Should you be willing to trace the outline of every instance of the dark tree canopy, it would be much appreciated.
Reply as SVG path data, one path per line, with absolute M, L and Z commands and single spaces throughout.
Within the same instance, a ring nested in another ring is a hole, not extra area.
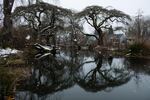
M 24 18 L 26 22 L 27 22 L 29 26 L 35 30 L 35 39 L 38 37 L 36 36 L 42 34 L 46 35 L 47 41 L 49 41 L 49 36 L 55 36 L 53 35 L 57 32 L 56 31 L 63 29 L 66 20 L 69 19 L 70 16 L 72 16 L 72 11 L 68 9 L 63 8 L 50 4 L 42 2 L 40 2 L 38 3 L 26 6 L 21 6 L 16 8 L 13 14 L 13 17 L 17 19 L 18 21 L 18 18 Z
M 62 22 L 62 19 L 60 18 L 66 17 L 72 14 L 71 10 L 65 9 L 57 6 L 42 2 L 40 2 L 40 3 L 27 6 L 21 6 L 16 8 L 13 14 L 15 18 L 16 16 L 19 17 L 24 17 L 27 21 L 32 23 L 32 27 L 36 30 L 41 27 L 43 23 L 42 22 L 44 21 L 44 17 L 48 17 L 46 19 L 47 21 L 46 21 L 49 25 L 50 23 L 53 24 L 55 20 L 60 21 L 58 22 Z M 49 19 L 51 21 L 48 21 Z
M 78 13 L 69 9 L 64 8 L 44 2 L 40 0 L 33 1 L 29 0 L 29 4 L 25 6 L 22 6 L 16 7 L 10 18 L 12 19 L 10 20 L 14 19 L 14 23 L 17 27 L 20 26 L 26 26 L 26 27 L 31 29 L 32 31 L 32 39 L 36 41 L 37 40 L 41 40 L 41 35 L 47 38 L 46 41 L 49 41 L 48 38 L 55 35 L 59 33 L 65 33 L 69 34 L 70 37 L 69 37 L 72 42 L 70 43 L 76 44 L 78 43 L 77 36 L 78 33 L 82 33 L 87 36 L 94 36 L 97 40 L 99 45 L 103 45 L 104 38 L 103 38 L 107 30 L 112 30 L 109 32 L 113 33 L 113 31 L 117 29 L 117 30 L 121 28 L 120 27 L 113 30 L 113 27 L 114 23 L 118 23 L 127 24 L 128 20 L 130 20 L 130 16 L 121 11 L 114 9 L 104 8 L 100 6 L 90 6 L 86 7 L 83 11 L 79 12 Z M 90 25 L 95 29 L 95 33 L 91 34 L 86 34 L 82 31 L 84 26 L 83 23 L 86 22 Z M 12 26 L 12 22 L 6 21 Z M 45 39 L 44 42 L 45 44 Z
M 131 20 L 129 15 L 126 14 L 121 11 L 114 9 L 110 9 L 104 8 L 100 6 L 89 6 L 87 7 L 82 11 L 77 14 L 77 17 L 83 19 L 85 19 L 87 23 L 93 27 L 94 27 L 94 28 L 97 32 L 98 33 L 98 37 L 96 36 L 94 34 L 94 38 L 95 36 L 97 40 L 98 38 L 99 43 L 98 41 L 99 44 L 103 44 L 102 40 L 103 38 L 103 30 L 108 29 L 109 29 L 112 24 L 116 22 L 123 23 L 123 24 L 127 24 L 127 21 L 130 20 Z

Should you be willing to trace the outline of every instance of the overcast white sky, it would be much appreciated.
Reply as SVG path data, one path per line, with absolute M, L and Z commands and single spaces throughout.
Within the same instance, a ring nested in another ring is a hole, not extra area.
M 143 12 L 143 15 L 150 15 L 150 0 L 42 0 L 44 1 L 48 1 L 52 3 L 53 1 L 53 3 L 57 3 L 57 5 L 67 8 L 77 10 L 79 11 L 83 9 L 88 6 L 93 5 L 99 5 L 105 7 L 111 6 L 128 14 L 132 16 L 133 16 L 137 15 L 137 11 L 140 10 L 144 11 Z M 0 4 L 2 1 L 4 0 L 0 0 Z M 14 0 L 17 1 L 19 0 Z
M 60 6 L 71 9 L 81 11 L 79 10 L 83 10 L 86 7 L 92 5 L 97 5 L 105 7 L 111 6 L 116 9 L 120 10 L 132 16 L 136 16 L 139 10 L 140 10 L 144 13 L 141 13 L 146 16 L 150 16 L 150 0 L 58 0 L 60 2 L 57 2 L 57 0 L 44 0 L 47 1 L 48 1 L 52 3 L 52 2 L 55 3 Z M 92 32 L 95 30 L 92 28 L 87 24 L 85 25 L 86 29 L 85 27 L 85 32 Z
M 77 10 L 79 10 L 79 11 L 83 9 L 87 6 L 92 5 L 99 5 L 104 7 L 111 6 L 128 14 L 132 16 L 137 15 L 137 12 L 139 9 L 143 11 L 143 15 L 150 15 L 150 0 L 59 0 L 59 5 L 65 7 L 65 8 L 69 8 Z

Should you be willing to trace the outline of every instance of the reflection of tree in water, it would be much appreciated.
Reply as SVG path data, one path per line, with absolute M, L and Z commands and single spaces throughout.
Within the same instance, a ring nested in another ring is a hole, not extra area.
M 110 65 L 112 61 L 108 61 L 112 59 L 103 59 L 103 56 L 101 55 L 97 55 L 99 56 L 95 57 L 95 61 L 93 61 L 96 64 L 96 67 L 92 69 L 85 73 L 83 72 L 78 72 L 77 76 L 76 74 L 77 83 L 83 88 L 87 91 L 92 91 L 94 92 L 102 90 L 106 90 L 110 88 L 124 84 L 130 80 L 131 76 L 130 71 L 129 72 L 125 66 L 116 66 L 118 65 L 113 66 L 109 65 L 109 63 Z M 87 63 L 91 63 L 92 61 L 88 61 L 81 65 L 83 65 Z M 83 71 L 83 66 L 81 66 L 81 69 L 80 67 L 79 71 Z
M 33 60 L 31 63 L 32 67 L 31 75 L 29 79 L 25 80 L 24 79 L 24 83 L 17 87 L 18 91 L 29 91 L 31 92 L 25 92 L 27 95 L 27 97 L 23 96 L 22 96 L 21 92 L 18 92 L 18 95 L 16 96 L 21 97 L 28 98 L 29 95 L 33 100 L 34 100 L 36 94 L 36 98 L 40 95 L 42 96 L 38 98 L 42 98 L 44 100 L 48 98 L 49 100 L 53 95 L 50 94 L 56 94 L 56 92 L 66 89 L 74 85 L 75 84 L 74 79 L 74 73 L 76 68 L 76 64 L 77 66 L 81 60 L 80 58 L 79 60 L 77 56 L 73 56 L 71 57 L 69 56 L 69 59 L 65 59 L 68 58 L 65 54 L 65 57 L 61 57 L 61 55 L 57 56 L 59 57 L 54 57 L 50 55 L 48 56 L 47 56 L 37 60 Z M 52 95 L 51 96 L 51 97 L 48 96 Z M 56 96 L 55 98 L 57 98 Z
M 22 85 L 17 87 L 18 93 L 17 91 L 16 98 L 22 97 L 20 98 L 31 99 L 36 100 L 37 98 L 40 99 L 44 100 L 52 98 L 52 100 L 59 99 L 58 97 L 60 97 L 59 91 L 72 87 L 76 83 L 86 90 L 89 91 L 98 91 L 108 89 L 111 87 L 117 86 L 125 83 L 129 81 L 130 77 L 130 71 L 127 70 L 126 67 L 122 66 L 114 66 L 110 63 L 112 63 L 112 58 L 107 59 L 103 59 L 103 55 L 99 55 L 95 57 L 94 56 L 89 54 L 90 55 L 86 56 L 87 54 L 80 52 L 80 54 L 64 53 L 62 53 L 54 57 L 50 55 L 37 60 L 33 60 L 30 64 L 32 69 L 30 78 L 23 81 Z M 84 73 L 83 66 L 85 65 L 88 64 L 88 66 L 86 69 L 90 69 L 88 67 L 92 66 L 96 65 L 97 66 L 90 70 L 86 73 Z M 92 61 L 90 60 L 95 59 Z M 54 99 L 53 97 L 55 95 Z
M 69 69 L 64 65 L 66 65 L 65 62 L 66 64 L 65 60 L 64 62 L 56 60 L 54 57 L 50 56 L 49 56 L 42 59 L 38 60 L 34 60 L 36 61 L 31 63 L 33 63 L 32 66 L 33 66 L 31 76 L 29 80 L 28 79 L 25 85 L 27 85 L 28 87 L 28 85 L 32 86 L 33 89 L 34 87 L 34 91 L 38 91 L 38 89 L 40 89 L 39 92 L 41 91 L 43 94 L 44 90 L 46 93 L 47 89 L 45 88 L 49 87 L 50 89 L 49 93 L 51 91 L 56 91 L 60 89 L 55 87 L 61 87 L 61 84 L 66 84 L 66 86 L 68 86 L 68 82 L 71 82 L 67 80 L 69 80 L 69 74 L 68 76 L 69 72 L 68 73 Z M 44 89 L 43 90 L 43 91 L 40 90 Z M 30 86 L 29 88 L 31 88 Z

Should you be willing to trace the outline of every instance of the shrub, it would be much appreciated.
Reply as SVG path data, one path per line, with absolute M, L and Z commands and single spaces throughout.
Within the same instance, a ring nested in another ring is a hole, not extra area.
M 131 55 L 135 56 L 138 55 L 136 56 L 140 55 L 138 56 L 145 55 L 150 55 L 149 51 L 150 53 L 150 49 L 146 44 L 142 43 L 139 43 L 137 42 L 133 44 L 128 47 L 128 53 Z
M 10 39 L 10 41 L 5 40 L 5 34 L 3 33 L 5 33 L 1 27 L 0 30 L 0 46 L 3 48 L 7 48 L 8 47 L 20 49 L 25 48 L 26 44 L 28 44 L 28 42 L 33 42 L 30 40 L 26 40 L 26 36 L 31 35 L 33 34 L 33 30 L 26 27 L 16 27 L 12 29 L 12 34 L 11 32 L 12 36 Z

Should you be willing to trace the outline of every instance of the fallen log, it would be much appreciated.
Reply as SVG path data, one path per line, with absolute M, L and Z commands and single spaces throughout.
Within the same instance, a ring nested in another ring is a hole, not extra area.
M 40 44 L 36 43 L 37 44 L 34 44 L 35 49 L 40 53 L 53 53 L 51 54 L 55 55 L 57 50 L 59 49 L 55 46 L 51 47 L 53 46 L 44 46 Z

